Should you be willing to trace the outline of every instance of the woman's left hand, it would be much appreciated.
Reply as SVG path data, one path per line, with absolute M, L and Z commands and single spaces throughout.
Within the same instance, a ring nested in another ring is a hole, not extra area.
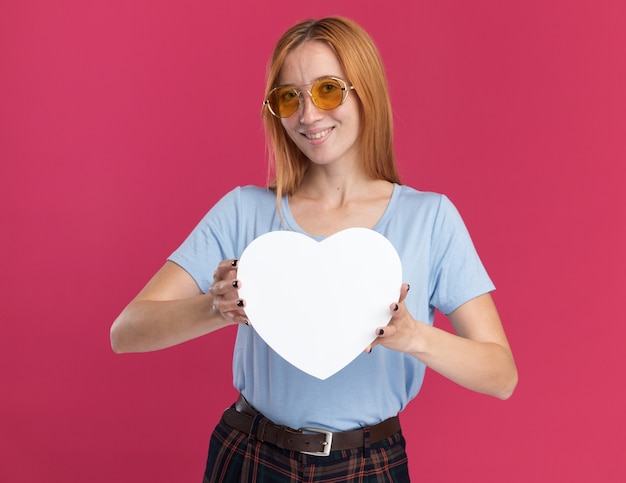
M 403 284 L 398 302 L 391 304 L 390 308 L 392 316 L 387 326 L 376 329 L 376 339 L 364 350 L 369 353 L 378 344 L 390 349 L 412 355 L 443 376 L 469 389 L 503 399 L 510 397 L 517 383 L 518 378 L 516 366 L 496 308 L 491 295 L 487 293 L 476 297 L 466 302 L 447 315 L 455 333 L 451 333 L 414 319 L 408 311 L 405 301 L 409 286 Z
M 416 321 L 411 315 L 406 307 L 405 300 L 409 290 L 410 286 L 406 283 L 402 285 L 400 296 L 398 302 L 390 305 L 390 309 L 392 317 L 387 326 L 376 328 L 377 339 L 365 349 L 368 353 L 378 344 L 382 345 L 387 348 L 401 352 L 410 353 L 417 351 L 412 343 L 415 339 L 417 326 L 420 322 Z

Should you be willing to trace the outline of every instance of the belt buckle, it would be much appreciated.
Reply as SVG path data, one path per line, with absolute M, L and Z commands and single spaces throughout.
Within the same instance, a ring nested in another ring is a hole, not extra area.
M 323 450 L 319 452 L 310 452 L 302 451 L 301 453 L 309 455 L 318 456 L 329 456 L 331 451 L 332 444 L 333 434 L 332 432 L 316 428 L 304 427 L 299 429 L 302 431 L 307 431 L 313 433 L 319 433 L 325 435 L 325 441 L 321 444 L 323 444 Z

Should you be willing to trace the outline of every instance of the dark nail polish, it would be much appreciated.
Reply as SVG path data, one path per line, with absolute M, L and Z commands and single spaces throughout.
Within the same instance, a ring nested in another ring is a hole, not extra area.
M 238 262 L 238 261 L 239 260 L 235 259 L 231 262 L 231 266 L 236 267 Z
M 238 300 L 236 304 L 239 307 L 243 307 L 244 305 L 244 304 L 243 300 Z
M 396 303 L 394 307 L 394 311 L 398 311 L 399 307 L 400 306 Z
M 238 288 L 238 281 L 236 280 L 232 282 L 232 286 L 235 288 Z
M 407 284 L 407 293 L 410 289 L 410 286 L 411 285 Z
M 384 335 L 384 329 L 380 328 L 382 329 L 379 329 L 378 334 L 380 336 Z

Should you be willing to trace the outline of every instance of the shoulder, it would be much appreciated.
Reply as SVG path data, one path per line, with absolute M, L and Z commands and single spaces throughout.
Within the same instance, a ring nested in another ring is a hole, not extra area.
M 216 203 L 215 207 L 222 209 L 227 208 L 256 206 L 272 204 L 275 205 L 275 193 L 268 188 L 251 185 L 247 185 L 245 186 L 237 186 L 230 191 L 223 195 L 221 199 Z
M 222 197 L 210 211 L 208 217 L 215 231 L 223 233 L 227 229 L 229 233 L 239 235 L 264 230 L 270 231 L 276 219 L 277 205 L 275 192 L 267 188 L 252 185 L 236 187 Z
M 407 185 L 398 185 L 399 196 L 404 199 L 417 200 L 427 202 L 435 202 L 441 198 L 446 196 L 439 193 L 427 191 L 422 191 Z
M 438 232 L 445 231 L 454 231 L 464 226 L 460 213 L 450 199 L 444 194 L 434 192 L 420 191 L 414 188 L 407 186 L 399 186 L 393 211 L 395 215 L 396 220 L 401 220 L 407 226 L 413 226 L 421 231 L 427 230 L 434 235 Z
M 250 204 L 266 203 L 271 202 L 275 204 L 276 196 L 274 192 L 270 188 L 253 185 L 247 185 L 245 186 L 238 186 L 226 194 L 223 198 L 232 202 Z
M 427 191 L 423 191 L 404 185 L 398 185 L 397 208 L 401 210 L 413 211 L 418 210 L 422 212 L 430 212 L 436 215 L 440 209 L 447 209 L 453 206 L 446 195 L 439 193 Z

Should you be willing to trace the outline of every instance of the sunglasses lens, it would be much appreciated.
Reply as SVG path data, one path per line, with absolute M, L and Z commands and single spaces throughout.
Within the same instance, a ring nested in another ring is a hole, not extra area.
M 275 88 L 270 93 L 268 99 L 269 106 L 275 115 L 282 118 L 288 117 L 295 113 L 299 106 L 299 95 L 295 89 L 287 87 Z
M 337 108 L 343 102 L 344 96 L 344 89 L 340 82 L 331 78 L 318 80 L 311 88 L 311 92 L 314 103 L 321 109 L 330 110 Z

